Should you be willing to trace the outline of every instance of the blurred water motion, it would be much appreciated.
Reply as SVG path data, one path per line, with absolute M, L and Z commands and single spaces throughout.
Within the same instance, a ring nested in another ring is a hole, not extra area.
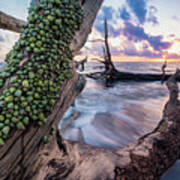
M 67 139 L 85 142 L 92 145 L 112 149 L 116 149 L 136 140 L 141 136 L 149 132 L 155 128 L 162 117 L 162 112 L 165 104 L 168 98 L 168 92 L 166 86 L 161 84 L 160 82 L 145 82 L 141 83 L 133 82 L 117 82 L 112 88 L 105 88 L 102 82 L 95 81 L 91 79 L 88 79 L 86 87 L 80 96 L 76 99 L 74 107 L 70 107 L 60 124 L 61 131 L 65 139 Z M 117 68 L 122 71 L 145 73 L 161 73 L 161 67 L 162 63 L 134 63 L 124 62 L 122 63 L 116 63 Z M 173 73 L 180 64 L 176 63 L 169 63 L 167 70 L 168 72 Z M 86 67 L 86 71 L 97 71 L 95 67 L 97 63 L 89 63 Z

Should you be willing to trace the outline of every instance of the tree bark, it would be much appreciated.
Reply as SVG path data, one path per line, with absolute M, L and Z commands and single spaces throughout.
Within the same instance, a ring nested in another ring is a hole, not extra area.
M 54 107 L 52 113 L 48 117 L 48 122 L 42 127 L 36 127 L 31 125 L 24 131 L 18 131 L 14 132 L 12 138 L 8 139 L 5 145 L 0 148 L 0 179 L 2 180 L 9 179 L 7 180 L 24 179 L 42 179 L 36 177 L 43 168 L 51 158 L 55 152 L 60 152 L 58 148 L 56 148 L 57 144 L 56 139 L 58 124 L 63 115 L 69 106 L 70 106 L 77 95 L 82 88 L 82 84 L 79 84 L 78 81 L 80 77 L 74 69 L 73 76 L 70 80 L 66 80 L 61 87 L 60 97 L 57 101 Z M 103 1 L 104 0 L 87 0 L 83 2 L 84 18 L 84 22 L 81 27 L 80 31 L 77 33 L 71 46 L 75 53 L 79 51 L 86 41 L 87 37 L 91 31 L 92 26 L 97 13 Z M 11 20 L 13 21 L 10 25 L 2 26 L 2 18 L 0 22 L 1 26 L 0 27 L 13 31 L 20 32 L 22 28 L 13 24 L 19 24 L 19 21 L 14 19 L 9 16 L 5 16 L 7 21 Z M 43 137 L 50 137 L 50 143 L 46 144 L 42 141 Z M 24 65 L 28 59 L 24 59 L 19 66 L 24 66 Z M 52 128 L 56 129 L 55 130 L 55 135 L 52 135 Z M 8 80 L 7 82 L 4 87 L 8 87 Z

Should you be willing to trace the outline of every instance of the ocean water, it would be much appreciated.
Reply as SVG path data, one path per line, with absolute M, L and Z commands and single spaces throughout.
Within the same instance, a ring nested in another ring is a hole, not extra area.
M 162 111 L 168 99 L 168 91 L 165 84 L 162 85 L 160 81 L 154 82 L 116 82 L 113 87 L 108 88 L 104 87 L 104 83 L 101 81 L 97 81 L 87 78 L 87 83 L 85 88 L 81 94 L 77 98 L 75 102 L 75 106 L 70 107 L 64 116 L 63 120 L 60 122 L 59 127 L 65 139 L 73 140 L 87 143 L 92 145 L 109 149 L 117 149 L 127 144 L 136 140 L 141 136 L 153 130 L 162 118 Z M 162 63 L 136 62 L 120 62 L 122 63 L 116 63 L 117 70 L 138 73 L 161 73 L 161 69 Z M 178 160 L 177 162 L 160 180 L 176 180 L 180 179 L 180 164 Z M 101 65 L 94 63 L 88 63 L 86 66 L 86 72 L 92 72 L 101 70 Z M 171 73 L 175 72 L 176 68 L 180 67 L 180 63 L 168 63 L 167 72 Z
M 82 141 L 95 146 L 103 147 L 109 149 L 118 149 L 126 144 L 134 141 L 143 135 L 153 130 L 161 119 L 164 106 L 168 99 L 168 91 L 165 84 L 162 85 L 160 81 L 154 82 L 116 82 L 113 87 L 107 88 L 104 85 L 103 81 L 97 81 L 87 78 L 87 83 L 85 88 L 81 94 L 77 98 L 75 102 L 75 106 L 69 108 L 59 126 L 64 138 L 78 141 Z M 122 62 L 120 63 L 116 63 L 117 70 L 138 73 L 161 73 L 161 69 L 162 63 L 134 62 Z M 180 67 L 180 63 L 168 63 L 167 72 L 171 73 L 175 72 L 176 68 Z M 86 66 L 86 72 L 98 71 L 97 67 L 98 63 L 88 63 Z

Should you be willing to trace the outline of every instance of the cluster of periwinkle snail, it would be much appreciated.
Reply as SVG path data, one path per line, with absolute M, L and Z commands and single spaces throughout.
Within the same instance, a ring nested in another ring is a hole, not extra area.
M 72 53 L 70 47 L 71 42 L 76 31 L 78 31 L 83 20 L 83 12 L 81 6 L 80 0 L 40 0 L 35 6 L 30 7 L 28 21 L 24 26 L 20 38 L 13 48 L 7 56 L 6 61 L 8 64 L 5 70 L 0 73 L 0 85 L 1 89 L 0 104 L 0 145 L 5 144 L 5 140 L 9 137 L 11 132 L 16 129 L 25 130 L 30 123 L 40 126 L 47 122 L 47 114 L 51 112 L 57 98 L 59 98 L 60 86 L 65 80 L 72 77 L 72 71 L 71 62 L 73 54 Z M 7 78 L 10 81 L 7 83 Z M 5 85 L 6 88 L 2 89 Z

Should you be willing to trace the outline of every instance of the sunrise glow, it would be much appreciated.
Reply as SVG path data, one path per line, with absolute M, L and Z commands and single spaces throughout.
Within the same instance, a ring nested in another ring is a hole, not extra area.
M 104 33 L 103 24 L 103 20 L 105 16 L 108 22 L 109 32 L 109 42 L 114 62 L 115 61 L 128 61 L 132 62 L 136 61 L 155 62 L 164 62 L 165 60 L 169 62 L 176 62 L 180 60 L 180 27 L 179 30 L 177 24 L 180 20 L 180 14 L 177 8 L 178 4 L 180 5 L 180 2 L 176 0 L 170 3 L 168 1 L 158 2 L 147 2 L 143 0 L 138 2 L 143 2 L 138 5 L 132 0 L 124 0 L 120 2 L 115 0 L 111 1 L 105 1 L 102 8 L 98 15 L 91 34 L 89 37 L 89 42 L 86 43 L 85 47 L 82 51 L 82 55 L 89 54 L 90 58 L 89 59 L 102 56 L 102 49 L 103 43 L 101 42 L 91 43 L 90 41 L 96 39 L 103 39 Z
M 180 55 L 180 41 L 175 41 L 171 48 L 169 50 L 168 48 L 168 53 L 177 53 L 175 54 Z

